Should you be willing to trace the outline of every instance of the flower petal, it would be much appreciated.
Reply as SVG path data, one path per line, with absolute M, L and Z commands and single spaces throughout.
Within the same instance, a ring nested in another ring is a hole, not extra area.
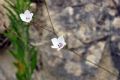
M 51 46 L 51 48 L 58 48 L 58 46 Z
M 58 46 L 58 39 L 57 38 L 53 38 L 52 40 L 51 38 L 52 43 L 54 46 Z
M 30 14 L 30 12 L 31 11 L 27 10 L 23 13 L 26 14 Z
M 20 14 L 20 17 L 22 21 L 26 21 L 26 16 L 24 14 Z
M 66 45 L 66 43 L 63 36 L 60 36 L 58 39 L 59 42 L 65 45 Z

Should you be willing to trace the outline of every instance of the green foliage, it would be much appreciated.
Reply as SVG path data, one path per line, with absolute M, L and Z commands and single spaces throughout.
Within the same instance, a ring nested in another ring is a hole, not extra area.
M 31 80 L 31 77 L 34 71 L 35 67 L 37 63 L 37 49 L 36 51 L 35 47 L 31 46 L 29 40 L 29 24 L 27 24 L 21 21 L 20 16 L 19 18 L 19 14 L 24 12 L 25 10 L 29 9 L 30 1 L 31 0 L 16 0 L 16 2 L 14 2 L 10 0 L 5 0 L 8 5 L 3 7 L 7 10 L 8 14 L 7 12 L 8 17 L 10 20 L 10 25 L 8 29 L 7 28 L 7 33 L 4 34 L 10 39 L 10 40 L 12 44 L 12 50 L 11 48 L 10 52 L 16 60 L 17 61 L 13 64 L 15 65 L 17 69 L 16 76 L 17 80 Z

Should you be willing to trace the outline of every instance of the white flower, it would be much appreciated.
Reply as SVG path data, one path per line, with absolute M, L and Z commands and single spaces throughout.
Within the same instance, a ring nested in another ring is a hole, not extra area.
M 22 21 L 29 23 L 32 19 L 33 13 L 32 13 L 28 10 L 24 11 L 26 12 L 20 14 L 20 17 Z
M 65 40 L 64 40 L 63 36 L 60 36 L 58 39 L 56 38 L 51 39 L 51 40 L 53 44 L 51 47 L 52 48 L 56 48 L 58 51 L 63 48 L 66 44 Z

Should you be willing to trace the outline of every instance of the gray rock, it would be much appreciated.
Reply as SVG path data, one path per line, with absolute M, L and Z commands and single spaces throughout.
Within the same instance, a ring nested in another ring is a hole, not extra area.
M 111 80 L 117 80 L 118 73 L 117 68 L 116 68 L 112 65 L 115 61 L 112 61 L 111 54 L 110 56 L 111 51 L 106 44 L 107 43 L 110 35 L 111 35 L 111 26 L 113 18 L 114 20 L 114 15 L 116 15 L 116 13 L 111 13 L 108 6 L 114 6 L 113 2 L 112 2 L 108 0 L 107 1 L 103 0 L 104 1 L 98 0 L 71 0 L 67 1 L 61 0 L 60 2 L 56 0 L 46 0 L 48 1 L 48 5 L 51 18 L 54 25 L 55 32 L 56 32 L 58 36 L 64 35 L 67 45 L 67 46 L 60 51 L 58 53 L 57 51 L 50 48 L 51 44 L 51 42 L 49 42 L 43 45 L 40 49 L 43 60 L 44 68 L 46 71 L 40 74 L 47 75 L 45 78 L 47 79 L 60 80 L 109 80 L 111 77 Z M 44 34 L 43 34 L 45 41 L 46 39 L 50 41 L 51 38 L 56 37 L 51 32 L 43 31 Z M 48 17 L 46 17 L 46 24 L 48 24 L 48 26 L 52 28 Z M 46 8 L 44 9 L 45 11 L 44 16 L 49 16 L 46 12 Z M 110 71 L 111 72 L 104 70 L 104 68 Z M 113 73 L 117 76 L 113 76 L 112 74 Z M 101 66 L 105 68 L 98 67 Z M 107 44 L 108 46 L 110 43 Z M 98 65 L 100 66 L 95 66 Z
M 114 19 L 112 23 L 114 27 L 114 28 L 119 29 L 120 27 L 120 18 L 118 17 L 114 18 Z

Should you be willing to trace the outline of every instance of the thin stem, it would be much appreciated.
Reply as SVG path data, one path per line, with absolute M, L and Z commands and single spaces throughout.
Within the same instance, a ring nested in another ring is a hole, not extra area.
M 111 74 L 112 74 L 112 75 L 117 77 L 118 76 L 114 73 L 110 71 L 102 66 L 98 65 L 90 60 L 86 59 L 85 60 L 98 67 L 102 69 Z M 79 56 L 82 56 L 80 55 L 74 51 L 71 51 L 74 53 Z
M 45 4 L 47 11 L 50 22 L 53 30 L 53 32 L 58 38 L 58 36 L 54 28 L 54 26 L 52 22 L 52 19 L 50 15 L 48 5 L 46 0 L 44 0 L 45 2 Z

